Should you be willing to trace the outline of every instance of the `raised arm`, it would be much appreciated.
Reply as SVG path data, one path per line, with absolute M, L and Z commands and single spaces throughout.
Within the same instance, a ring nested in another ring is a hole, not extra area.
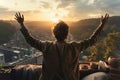
M 102 30 L 103 30 L 104 26 L 108 20 L 109 16 L 107 13 L 104 18 L 103 15 L 100 20 L 100 24 L 90 37 L 89 39 L 92 41 L 93 41 L 94 44 L 98 38 L 99 37 Z
M 99 26 L 97 28 L 87 40 L 83 40 L 80 44 L 81 47 L 80 48 L 81 50 L 85 50 L 87 47 L 92 46 L 95 42 L 96 44 L 96 42 L 98 39 L 104 27 L 104 26 L 108 20 L 109 16 L 108 14 L 105 14 L 104 18 L 103 16 L 101 17 Z
M 43 50 L 44 46 L 44 42 L 43 42 L 32 37 L 29 33 L 27 29 L 24 25 L 24 15 L 21 15 L 19 12 L 15 14 L 15 18 L 20 25 L 21 27 L 20 31 L 21 31 L 27 42 L 29 44 L 33 47 L 40 50 L 41 52 Z

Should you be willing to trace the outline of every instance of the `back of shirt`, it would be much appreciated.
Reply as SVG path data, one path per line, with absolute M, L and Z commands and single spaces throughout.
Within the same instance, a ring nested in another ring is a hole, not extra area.
M 46 50 L 43 51 L 43 64 L 42 77 L 41 75 L 42 80 L 53 80 L 53 78 L 57 76 L 58 77 L 63 79 L 64 80 L 79 80 L 79 60 L 78 56 L 79 58 L 79 53 L 80 53 L 77 47 L 74 46 L 76 46 L 75 43 L 67 43 L 65 42 L 61 43 L 53 42 L 46 46 Z

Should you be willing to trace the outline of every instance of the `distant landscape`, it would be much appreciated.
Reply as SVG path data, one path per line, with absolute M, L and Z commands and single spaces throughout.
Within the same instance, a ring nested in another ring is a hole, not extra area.
M 91 61 L 106 60 L 109 56 L 116 57 L 120 57 L 120 35 L 119 37 L 120 33 L 120 16 L 112 16 L 114 17 L 110 17 L 108 22 L 104 28 L 103 33 L 102 33 L 100 38 L 98 42 L 93 46 L 89 48 L 84 52 L 88 57 L 85 59 Z M 97 18 L 93 18 L 89 19 L 86 19 L 74 22 L 66 22 L 70 27 L 70 32 L 69 41 L 78 41 L 83 40 L 89 38 L 89 37 L 99 24 L 99 19 Z M 52 31 L 52 27 L 56 24 L 50 23 L 52 22 L 35 21 L 26 21 L 25 24 L 26 25 L 28 29 L 35 38 L 43 40 L 51 40 L 53 41 L 54 39 L 51 32 Z M 15 38 L 15 36 L 14 35 L 19 31 L 20 27 L 18 23 L 15 22 L 17 21 L 6 21 L 0 20 L 0 43 L 1 45 L 5 43 L 10 42 L 8 41 Z

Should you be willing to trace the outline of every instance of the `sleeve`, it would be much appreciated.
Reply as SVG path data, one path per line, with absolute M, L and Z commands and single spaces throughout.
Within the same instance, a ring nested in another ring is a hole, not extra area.
M 81 51 L 85 50 L 86 49 L 94 44 L 95 44 L 99 37 L 102 31 L 104 25 L 102 24 L 100 24 L 90 37 L 87 39 L 77 43 L 75 43 L 76 48 L 80 50 Z
M 28 31 L 25 27 L 22 27 L 20 30 L 22 33 L 27 43 L 31 45 L 33 47 L 43 52 L 46 48 L 49 43 L 50 42 L 46 42 L 39 40 L 36 39 L 31 36 Z

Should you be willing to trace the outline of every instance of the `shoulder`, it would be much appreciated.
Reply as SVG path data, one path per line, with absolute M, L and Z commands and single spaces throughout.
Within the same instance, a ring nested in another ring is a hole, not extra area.
M 40 45 L 44 47 L 46 47 L 52 45 L 54 43 L 51 41 L 39 41 Z
M 70 41 L 72 42 L 68 42 L 68 44 L 74 45 L 78 45 L 84 41 Z
M 45 41 L 45 43 L 44 41 L 45 45 L 49 46 L 54 44 L 54 42 L 52 41 Z
M 46 44 L 53 44 L 53 41 L 47 41 L 49 40 L 45 41 L 42 41 L 40 40 L 41 43 Z

